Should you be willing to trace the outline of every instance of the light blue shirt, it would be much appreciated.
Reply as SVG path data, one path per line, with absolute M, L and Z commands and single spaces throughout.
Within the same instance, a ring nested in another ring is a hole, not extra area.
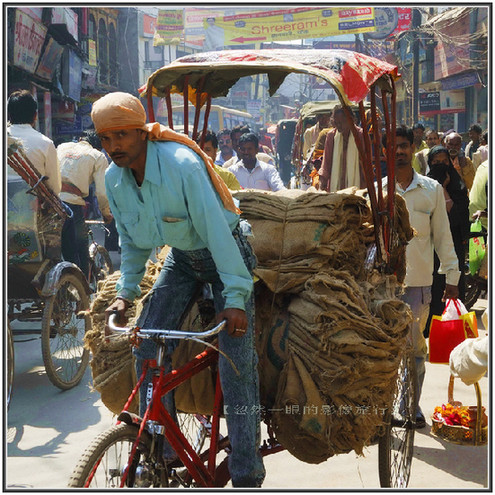
M 121 276 L 116 286 L 118 295 L 132 300 L 141 294 L 139 285 L 145 272 L 145 264 L 154 248 L 166 245 L 185 251 L 208 248 L 212 256 L 224 286 L 225 308 L 245 309 L 245 302 L 252 290 L 252 279 L 244 263 L 238 247 L 231 233 L 240 220 L 238 215 L 225 209 L 219 196 L 213 186 L 203 162 L 198 155 L 186 146 L 173 142 L 154 142 L 148 141 L 144 180 L 140 188 L 137 184 L 130 168 L 118 168 L 113 161 L 106 172 L 105 181 L 107 195 L 120 237 L 121 249 Z

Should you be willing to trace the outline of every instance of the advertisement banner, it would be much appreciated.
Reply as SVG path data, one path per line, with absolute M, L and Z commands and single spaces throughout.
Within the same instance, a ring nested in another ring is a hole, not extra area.
M 337 35 L 360 33 L 374 31 L 374 8 L 370 7 L 360 8 L 328 8 L 324 9 L 312 8 L 301 8 L 239 14 L 240 15 L 207 18 L 203 23 L 205 31 L 205 49 L 213 49 L 229 45 L 241 45 L 262 42 L 295 40 L 300 39 L 325 37 Z
M 47 30 L 44 26 L 36 22 L 29 16 L 21 11 L 17 10 L 16 15 L 13 64 L 31 73 L 34 73 L 40 56 Z
M 179 10 L 159 10 L 153 44 L 154 46 L 158 46 L 174 44 L 178 44 L 182 42 L 184 38 L 184 30 L 183 9 Z
M 204 8 L 194 8 L 186 7 L 184 10 L 184 23 L 185 43 L 198 47 L 203 47 L 205 39 L 205 33 L 203 25 L 204 20 L 211 17 L 215 18 L 220 17 L 237 15 L 243 13 L 258 12 L 271 10 L 273 9 L 251 8 L 237 8 L 227 7 L 222 9 Z
M 52 80 L 54 70 L 58 67 L 63 51 L 63 47 L 56 42 L 53 38 L 50 38 L 46 46 L 37 68 L 36 70 L 36 74 L 41 77 L 50 81 Z

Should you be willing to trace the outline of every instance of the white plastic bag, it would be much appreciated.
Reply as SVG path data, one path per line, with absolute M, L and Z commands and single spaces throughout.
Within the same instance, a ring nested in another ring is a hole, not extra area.
M 460 319 L 460 315 L 468 314 L 468 312 L 461 300 L 457 299 L 447 299 L 445 309 L 442 315 L 442 321 L 447 321 L 456 320 Z

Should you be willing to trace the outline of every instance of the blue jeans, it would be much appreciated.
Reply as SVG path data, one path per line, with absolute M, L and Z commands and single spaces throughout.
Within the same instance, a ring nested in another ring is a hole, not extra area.
M 260 437 L 260 408 L 257 366 L 258 361 L 254 344 L 254 297 L 252 293 L 246 304 L 246 312 L 248 319 L 248 328 L 243 337 L 230 337 L 226 331 L 219 333 L 219 349 L 232 359 L 239 372 L 238 376 L 225 356 L 219 355 L 219 370 L 224 399 L 224 409 L 232 451 L 229 460 L 229 469 L 234 487 L 260 487 L 265 475 L 262 458 L 259 453 Z M 147 298 L 137 324 L 142 328 L 165 329 L 178 329 L 184 312 L 206 283 L 211 283 L 217 313 L 223 310 L 225 301 L 221 293 L 224 287 L 220 279 L 214 262 L 208 249 L 189 251 L 183 251 L 173 248 L 169 253 L 161 270 L 160 274 Z M 256 263 L 252 250 L 239 226 L 232 233 L 248 269 L 251 273 Z M 156 347 L 152 341 L 146 340 L 135 350 L 137 375 L 141 377 L 142 359 L 155 359 Z M 152 379 L 149 371 L 140 391 L 140 414 L 143 415 L 146 408 L 146 393 L 147 383 Z M 174 415 L 173 393 L 164 398 L 167 409 Z M 170 341 L 167 352 L 169 361 L 177 342 Z M 241 221 L 242 227 L 250 228 L 247 223 Z

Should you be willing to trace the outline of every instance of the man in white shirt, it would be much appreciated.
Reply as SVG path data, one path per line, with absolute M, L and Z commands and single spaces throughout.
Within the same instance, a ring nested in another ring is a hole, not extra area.
M 440 259 L 439 274 L 446 274 L 446 285 L 444 298 L 458 298 L 458 284 L 460 276 L 457 257 L 455 252 L 446 209 L 443 188 L 437 181 L 417 173 L 412 167 L 413 147 L 413 134 L 411 129 L 401 126 L 396 129 L 396 159 L 395 166 L 396 190 L 405 200 L 409 213 L 411 225 L 417 233 L 406 247 L 406 263 L 405 292 L 402 299 L 410 305 L 414 318 L 411 330 L 414 344 L 418 384 L 416 422 L 416 428 L 425 427 L 425 418 L 419 406 L 419 400 L 424 379 L 427 347 L 423 332 L 428 317 L 431 298 L 431 287 L 433 280 L 434 250 Z
M 286 189 L 276 168 L 272 165 L 262 162 L 257 159 L 257 155 L 259 144 L 257 136 L 253 133 L 247 133 L 240 136 L 239 147 L 239 155 L 240 159 L 228 169 L 235 174 L 241 186 L 246 189 L 250 188 L 275 191 Z
M 45 183 L 57 196 L 60 192 L 61 188 L 61 177 L 56 149 L 52 140 L 33 128 L 37 117 L 37 102 L 31 93 L 26 90 L 16 90 L 9 96 L 7 108 L 9 121 L 11 125 L 7 127 L 7 133 L 13 137 L 20 139 L 22 142 L 23 149 L 27 157 L 39 174 L 49 177 Z
M 67 218 L 62 231 L 62 253 L 65 260 L 77 264 L 86 276 L 88 276 L 88 245 L 89 239 L 84 217 L 85 198 L 89 193 L 90 183 L 95 182 L 95 190 L 99 208 L 106 224 L 112 221 L 112 217 L 108 200 L 106 195 L 104 177 L 109 162 L 101 151 L 101 143 L 94 131 L 88 131 L 85 136 L 77 143 L 69 142 L 60 144 L 57 149 L 57 153 L 60 164 L 62 179 L 62 190 L 60 194 L 60 199 L 69 205 L 73 213 L 72 218 Z

